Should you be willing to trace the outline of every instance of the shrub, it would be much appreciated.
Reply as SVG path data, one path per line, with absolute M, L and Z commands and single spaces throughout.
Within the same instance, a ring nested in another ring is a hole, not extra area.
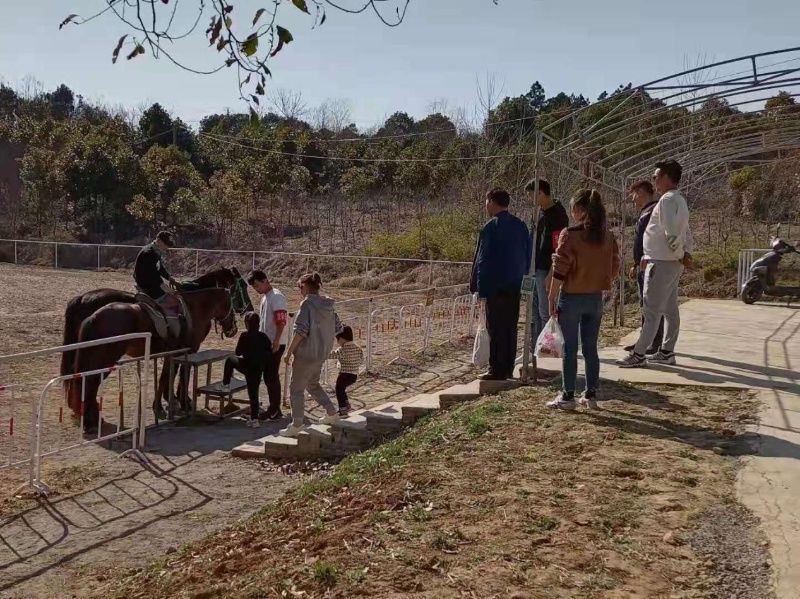
M 367 249 L 369 255 L 397 258 L 410 258 L 461 261 L 470 261 L 473 256 L 478 229 L 475 215 L 467 210 L 425 217 L 422 221 L 417 223 L 405 232 L 379 234 L 373 237 Z

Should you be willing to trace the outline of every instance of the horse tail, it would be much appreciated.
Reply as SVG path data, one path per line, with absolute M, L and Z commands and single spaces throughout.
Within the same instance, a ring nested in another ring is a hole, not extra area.
M 63 345 L 70 345 L 78 342 L 80 329 L 84 316 L 82 306 L 83 295 L 75 297 L 68 302 L 64 315 Z M 60 375 L 62 376 L 75 373 L 74 369 L 75 351 L 66 351 L 61 353 Z

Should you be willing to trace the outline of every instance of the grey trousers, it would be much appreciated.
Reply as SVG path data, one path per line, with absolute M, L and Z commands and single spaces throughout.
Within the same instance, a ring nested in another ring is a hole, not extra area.
M 323 365 L 323 362 L 306 362 L 295 359 L 292 365 L 291 378 L 289 390 L 293 425 L 298 426 L 304 425 L 305 405 L 305 391 L 309 392 L 313 399 L 330 415 L 338 412 L 331 400 L 319 382 Z
M 677 343 L 680 327 L 680 319 L 678 299 L 678 290 L 679 280 L 684 268 L 679 261 L 651 261 L 647 266 L 644 276 L 643 309 L 644 321 L 640 335 L 633 352 L 643 356 L 647 348 L 651 347 L 658 330 L 662 317 L 664 318 L 664 337 L 661 349 L 667 352 L 673 352 Z

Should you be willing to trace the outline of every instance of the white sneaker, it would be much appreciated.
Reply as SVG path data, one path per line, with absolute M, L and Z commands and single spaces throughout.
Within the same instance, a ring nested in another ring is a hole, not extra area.
M 247 426 L 251 428 L 260 428 L 260 423 L 258 419 L 254 419 L 250 418 L 247 422 Z
M 572 410 L 576 410 L 576 403 L 574 399 L 570 399 L 566 397 L 563 393 L 559 393 L 559 394 L 553 401 L 547 402 L 546 406 L 551 409 Z
M 279 431 L 279 436 L 286 437 L 297 437 L 299 433 L 303 431 L 305 427 L 304 425 L 297 426 L 292 424 L 286 428 Z
M 340 417 L 338 413 L 336 413 L 327 415 L 319 420 L 317 424 L 329 425 L 334 423 L 338 421 Z
M 578 403 L 583 407 L 590 409 L 599 409 L 596 393 L 586 394 L 588 393 L 584 392 L 583 396 L 578 399 Z
M 647 356 L 647 362 L 653 364 L 672 365 L 676 365 L 675 353 L 667 353 L 662 350 L 651 356 Z

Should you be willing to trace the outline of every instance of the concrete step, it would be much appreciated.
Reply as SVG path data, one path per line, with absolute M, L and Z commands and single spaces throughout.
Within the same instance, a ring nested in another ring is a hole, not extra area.
M 378 406 L 372 409 L 366 410 L 361 413 L 366 419 L 366 424 L 367 430 L 379 435 L 385 435 L 391 433 L 400 431 L 403 427 L 402 410 L 399 404 L 393 402 Z
M 273 434 L 262 438 L 247 442 L 236 447 L 232 451 L 233 456 L 247 458 L 262 458 L 266 457 L 277 458 L 293 458 L 298 447 L 298 439 L 283 437 Z
M 238 457 L 298 458 L 340 456 L 361 451 L 379 442 L 381 438 L 396 434 L 422 417 L 462 402 L 476 399 L 482 395 L 494 394 L 517 387 L 518 383 L 514 381 L 476 381 L 466 384 L 456 385 L 438 393 L 418 395 L 404 402 L 391 402 L 368 409 L 354 412 L 330 425 L 313 424 L 308 426 L 294 439 L 271 435 L 242 444 L 233 450 L 232 454 Z
M 473 383 L 456 385 L 438 393 L 439 400 L 441 408 L 445 409 L 462 402 L 474 400 L 480 397 L 480 389 L 477 381 L 471 382 Z
M 401 403 L 402 420 L 405 425 L 411 425 L 422 417 L 440 410 L 441 406 L 438 394 L 423 394 Z

